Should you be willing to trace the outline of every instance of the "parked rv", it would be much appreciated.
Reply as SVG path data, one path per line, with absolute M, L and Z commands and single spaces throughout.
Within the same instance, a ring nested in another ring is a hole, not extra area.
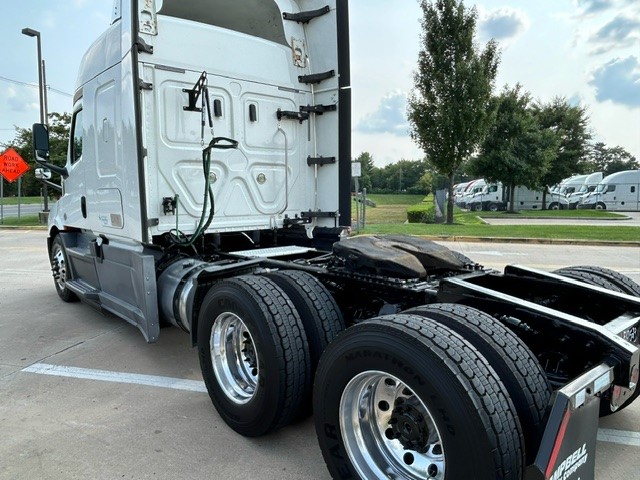
M 601 209 L 623 211 L 640 211 L 640 170 L 628 170 L 612 174 L 604 178 L 594 191 L 588 194 L 582 198 L 578 208 L 585 209 Z

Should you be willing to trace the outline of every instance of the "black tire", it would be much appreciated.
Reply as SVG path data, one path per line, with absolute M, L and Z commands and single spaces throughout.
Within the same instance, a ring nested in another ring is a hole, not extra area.
M 75 293 L 71 292 L 65 283 L 70 279 L 70 273 L 67 253 L 64 245 L 59 235 L 54 238 L 54 239 L 51 245 L 50 257 L 50 261 L 52 269 L 55 287 L 58 295 L 64 302 L 74 302 L 79 300 Z
M 549 205 L 548 209 L 551 210 L 558 210 L 562 209 L 560 204 L 557 202 L 553 202 Z
M 198 351 L 203 377 L 212 401 L 224 421 L 234 430 L 242 435 L 251 437 L 263 435 L 291 423 L 299 410 L 309 376 L 309 360 L 308 347 L 301 320 L 283 291 L 269 279 L 258 276 L 248 275 L 221 281 L 212 287 L 203 300 L 198 319 Z
M 310 374 L 304 397 L 300 418 L 310 415 L 312 410 L 311 406 L 313 379 L 317 365 L 323 352 L 329 344 L 341 332 L 345 329 L 344 319 L 336 302 L 323 284 L 309 273 L 290 270 L 285 270 L 263 274 L 280 287 L 291 300 L 301 319 L 309 346 L 310 366 Z
M 640 297 L 640 286 L 630 278 L 613 270 L 601 267 L 591 266 L 572 266 L 559 269 L 552 272 L 560 275 L 584 282 L 591 285 L 600 286 L 607 289 L 634 296 Z
M 597 286 L 613 291 L 627 294 L 633 296 L 640 297 L 640 286 L 630 278 L 613 270 L 605 268 L 593 266 L 572 266 L 556 270 L 552 272 L 590 285 Z M 602 417 L 610 415 L 627 407 L 636 399 L 640 396 L 640 389 L 638 386 L 634 393 L 624 404 L 614 411 L 611 408 L 609 400 L 607 396 L 603 396 L 600 403 L 600 416 Z
M 594 208 L 597 210 L 606 210 L 606 204 L 602 202 L 597 202 Z
M 469 208 L 471 211 L 478 212 L 482 211 L 482 204 L 480 203 L 473 203 L 475 204 L 470 204 Z
M 496 212 L 500 209 L 498 204 L 491 202 L 488 206 L 488 210 L 492 212 Z
M 425 479 L 425 469 L 431 477 L 458 479 L 521 479 L 523 464 L 523 444 L 521 427 L 508 393 L 495 372 L 473 346 L 456 333 L 435 321 L 423 317 L 402 314 L 380 317 L 360 323 L 348 329 L 329 345 L 322 358 L 317 373 L 314 392 L 314 414 L 316 430 L 325 461 L 333 478 L 361 478 L 366 480 L 378 478 Z M 374 437 L 375 441 L 358 444 L 358 437 Z M 425 453 L 432 454 L 431 458 L 424 459 Z M 411 465 L 422 468 L 417 473 Z
M 454 304 L 433 304 L 410 309 L 403 313 L 420 315 L 432 319 L 458 333 L 470 343 L 488 360 L 509 392 L 521 423 L 524 435 L 527 464 L 533 464 L 545 424 L 545 415 L 552 392 L 544 371 L 535 356 L 523 342 L 510 330 L 486 313 L 466 306 Z

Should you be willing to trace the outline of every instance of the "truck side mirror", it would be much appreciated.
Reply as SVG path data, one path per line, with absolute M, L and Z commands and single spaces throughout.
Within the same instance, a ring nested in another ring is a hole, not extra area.
M 43 124 L 35 123 L 32 128 L 33 143 L 36 162 L 48 169 L 66 178 L 70 175 L 65 167 L 59 167 L 48 162 L 50 149 L 49 142 L 49 136 L 47 127 Z
M 33 142 L 35 154 L 36 159 L 41 160 L 47 160 L 49 156 L 49 137 L 47 127 L 43 124 L 35 123 L 32 128 L 33 136 Z

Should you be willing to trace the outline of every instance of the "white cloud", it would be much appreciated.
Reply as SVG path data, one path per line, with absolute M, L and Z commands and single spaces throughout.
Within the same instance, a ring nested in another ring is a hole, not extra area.
M 591 53 L 595 54 L 599 54 L 632 46 L 636 44 L 640 38 L 640 18 L 635 18 L 625 14 L 621 14 L 612 19 L 598 30 L 589 38 L 589 42 L 595 46 Z
M 594 71 L 590 80 L 589 84 L 595 88 L 596 92 L 596 100 L 600 102 L 610 101 L 614 103 L 632 108 L 640 107 L 640 63 L 637 57 L 630 56 L 624 59 L 620 58 L 614 59 L 603 65 Z
M 6 91 L 6 103 L 11 111 L 16 112 L 38 111 L 39 109 L 38 93 L 26 88 L 21 88 L 19 92 L 14 86 L 9 86 Z
M 578 0 L 574 3 L 576 3 L 580 9 L 580 14 L 585 15 L 598 14 L 610 9 L 617 3 L 616 0 Z
M 483 9 L 479 14 L 479 30 L 484 40 L 492 39 L 502 42 L 514 39 L 521 34 L 528 30 L 530 23 L 529 17 L 524 11 L 510 7 L 504 7 L 497 9 L 488 11 Z
M 384 96 L 375 111 L 365 116 L 356 126 L 356 130 L 365 133 L 379 134 L 380 133 L 389 133 L 401 137 L 409 135 L 409 128 L 406 111 L 407 107 L 407 93 L 400 91 L 394 91 Z

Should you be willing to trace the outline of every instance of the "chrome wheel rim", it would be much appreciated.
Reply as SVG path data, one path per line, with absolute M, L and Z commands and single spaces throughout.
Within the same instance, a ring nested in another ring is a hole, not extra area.
M 242 319 L 233 313 L 226 312 L 219 315 L 214 322 L 210 339 L 210 353 L 214 372 L 220 386 L 228 399 L 237 404 L 246 404 L 254 397 L 257 387 L 259 368 L 258 361 L 252 337 Z
M 57 244 L 53 246 L 52 257 L 52 270 L 54 278 L 56 284 L 60 290 L 64 290 L 66 288 L 67 272 L 67 268 L 64 254 L 61 247 Z
M 394 376 L 380 371 L 366 371 L 353 378 L 348 384 L 342 394 L 339 410 L 340 426 L 347 453 L 352 463 L 362 478 L 373 479 L 445 479 L 445 456 L 440 434 L 430 412 L 422 401 L 409 387 Z

